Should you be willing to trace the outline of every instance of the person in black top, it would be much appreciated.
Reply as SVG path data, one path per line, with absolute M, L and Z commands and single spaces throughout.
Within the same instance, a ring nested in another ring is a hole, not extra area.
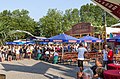
M 104 70 L 102 66 L 103 61 L 100 59 L 96 59 L 95 64 L 95 65 L 91 67 L 91 69 L 93 72 L 93 79 L 97 79 L 98 77 L 103 78 L 103 70 Z M 84 77 L 82 76 L 84 76 L 83 72 L 78 72 L 77 75 L 77 79 L 84 79 Z
M 103 69 L 103 63 L 102 59 L 96 59 L 95 64 L 95 65 L 91 67 L 92 71 L 93 71 L 94 77 L 95 78 L 99 77 L 99 74 L 103 74 L 103 73 L 98 71 L 101 69 Z
M 7 59 L 9 61 L 13 60 L 12 59 L 12 51 L 10 50 L 8 50 Z

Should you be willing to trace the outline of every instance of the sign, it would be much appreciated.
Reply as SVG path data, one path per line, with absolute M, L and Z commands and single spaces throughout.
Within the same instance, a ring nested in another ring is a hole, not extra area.
M 85 42 L 92 42 L 92 40 L 85 40 Z
M 48 39 L 43 40 L 46 42 L 47 42 L 51 41 Z
M 75 40 L 69 40 L 68 42 L 74 43 L 78 41 Z
M 53 42 L 62 42 L 62 40 L 53 40 Z
M 96 42 L 101 42 L 101 40 L 96 40 Z
M 116 42 L 116 40 L 114 39 L 107 39 L 107 42 Z
M 75 25 L 72 27 L 72 34 L 77 34 L 88 33 L 92 33 L 93 28 L 90 23 L 79 23 Z

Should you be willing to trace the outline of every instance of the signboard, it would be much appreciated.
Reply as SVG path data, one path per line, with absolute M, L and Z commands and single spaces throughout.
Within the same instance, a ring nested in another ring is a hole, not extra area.
M 53 40 L 53 42 L 64 42 L 61 40 Z
M 107 42 L 116 42 L 116 40 L 114 39 L 107 39 Z
M 93 28 L 90 23 L 79 23 L 75 25 L 72 27 L 72 34 L 78 34 L 87 33 L 91 33 L 93 29 Z
M 74 43 L 78 41 L 75 40 L 69 40 L 68 42 Z
M 92 40 L 86 40 L 83 42 L 92 42 Z

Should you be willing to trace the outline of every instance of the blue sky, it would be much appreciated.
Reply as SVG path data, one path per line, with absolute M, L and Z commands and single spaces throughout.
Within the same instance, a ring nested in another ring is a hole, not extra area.
M 81 6 L 88 3 L 92 3 L 91 2 L 90 0 L 0 0 L 0 12 L 4 10 L 10 10 L 12 11 L 18 9 L 25 9 L 29 11 L 30 13 L 29 15 L 37 21 L 42 17 L 45 16 L 49 8 L 57 8 L 58 10 L 65 11 L 67 9 L 74 8 L 78 8 L 79 10 L 80 6 Z

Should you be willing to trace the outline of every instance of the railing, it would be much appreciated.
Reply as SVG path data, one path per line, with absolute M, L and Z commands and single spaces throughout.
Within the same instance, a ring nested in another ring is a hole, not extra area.
M 78 57 L 78 53 L 76 52 L 72 52 L 70 53 L 66 52 L 63 54 L 63 58 L 62 55 L 62 53 L 59 53 L 59 62 L 63 63 L 66 62 L 70 62 L 70 64 L 73 62 L 77 62 Z M 102 53 L 94 52 L 92 53 L 91 51 L 90 53 L 86 53 L 86 57 L 87 61 L 90 60 L 88 61 L 92 60 L 95 60 L 97 58 L 102 58 Z M 86 61 L 86 60 L 85 59 L 85 61 Z

